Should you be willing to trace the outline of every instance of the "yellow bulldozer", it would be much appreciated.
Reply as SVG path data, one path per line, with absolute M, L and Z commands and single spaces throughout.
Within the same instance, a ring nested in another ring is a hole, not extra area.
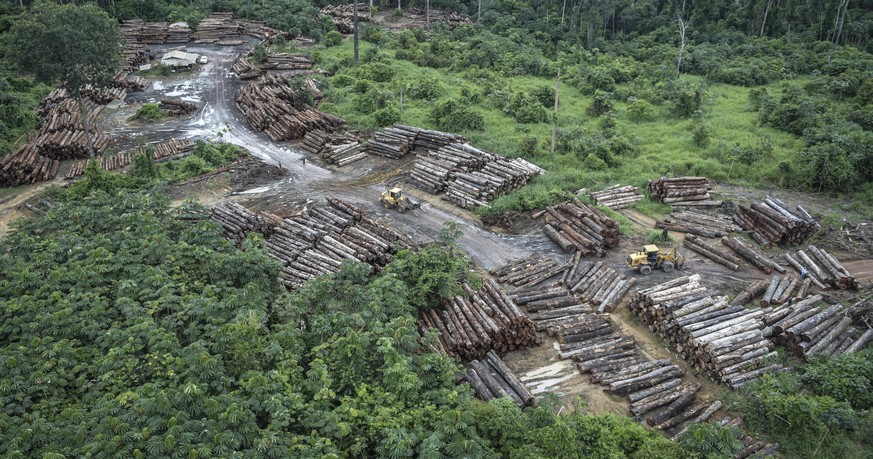
M 627 263 L 630 268 L 637 270 L 644 275 L 651 273 L 652 269 L 661 269 L 667 273 L 671 272 L 676 268 L 682 268 L 686 258 L 674 250 L 668 253 L 664 253 L 654 244 L 644 245 L 642 251 L 630 254 L 627 259 Z
M 415 209 L 420 207 L 420 203 L 416 203 L 403 194 L 403 190 L 398 187 L 394 187 L 385 192 L 381 193 L 380 202 L 386 209 L 395 209 L 400 213 L 404 213 L 408 210 Z

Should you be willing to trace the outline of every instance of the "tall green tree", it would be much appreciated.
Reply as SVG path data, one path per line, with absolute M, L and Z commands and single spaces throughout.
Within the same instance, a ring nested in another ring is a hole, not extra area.
M 87 88 L 104 86 L 111 82 L 122 56 L 122 40 L 117 22 L 110 17 L 108 13 L 93 4 L 78 5 L 72 4 L 63 5 L 47 1 L 39 1 L 16 21 L 10 29 L 8 47 L 10 56 L 20 69 L 33 74 L 36 79 L 49 83 L 62 82 L 67 91 L 77 100 L 87 141 L 89 155 L 93 156 L 94 152 L 88 121 L 82 101 L 83 93 Z

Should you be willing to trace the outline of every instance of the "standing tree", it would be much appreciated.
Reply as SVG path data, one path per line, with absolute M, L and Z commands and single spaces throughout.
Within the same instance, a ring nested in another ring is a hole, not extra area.
M 358 8 L 358 4 L 357 0 L 355 0 L 353 4 L 353 16 L 354 34 L 353 38 L 354 54 L 354 65 L 358 67 L 359 61 L 359 29 Z
M 71 4 L 62 5 L 47 1 L 38 1 L 11 27 L 8 44 L 9 54 L 21 70 L 32 73 L 38 80 L 52 84 L 61 82 L 78 104 L 90 156 L 95 156 L 89 124 L 82 101 L 84 91 L 89 88 L 105 86 L 112 81 L 122 55 L 122 41 L 117 22 L 103 10 L 93 4 L 78 6 Z

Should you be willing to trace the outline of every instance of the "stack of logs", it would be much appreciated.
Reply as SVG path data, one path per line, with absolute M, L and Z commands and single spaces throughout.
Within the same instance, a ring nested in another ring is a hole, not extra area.
M 149 63 L 152 55 L 150 50 L 146 45 L 142 44 L 134 43 L 130 40 L 128 40 L 123 51 L 123 63 L 120 71 L 123 73 L 130 73 L 138 70 L 140 66 Z
M 89 152 L 87 145 L 87 141 L 88 137 L 84 130 L 61 130 L 63 131 L 50 132 L 39 135 L 32 143 L 36 146 L 40 154 L 51 159 L 64 160 L 83 158 L 87 157 Z M 111 141 L 108 137 L 100 133 L 90 135 L 94 150 L 96 154 L 100 154 L 107 149 Z
M 479 398 L 484 401 L 505 397 L 510 397 L 519 407 L 535 406 L 536 400 L 530 391 L 494 351 L 489 351 L 484 357 L 481 362 L 477 360 L 472 360 L 468 369 L 462 377 L 470 384 Z
M 567 253 L 575 251 L 580 252 L 584 255 L 590 255 L 605 256 L 607 248 L 617 247 L 619 240 L 619 229 L 616 222 L 601 212 L 593 206 L 586 205 L 578 200 L 571 202 L 565 202 L 536 213 L 532 217 L 536 219 L 541 219 L 545 222 L 544 233 Z
M 773 344 L 766 338 L 773 332 L 765 326 L 764 317 L 772 312 L 771 308 L 747 310 L 740 305 L 730 305 L 727 298 L 699 284 L 699 275 L 679 278 L 638 292 L 628 306 L 647 326 L 666 340 L 691 364 L 714 379 L 728 384 L 735 389 L 769 372 L 776 371 L 783 367 L 779 364 L 769 362 L 777 355 L 773 350 Z
M 527 311 L 529 319 L 535 323 L 537 331 L 545 332 L 553 336 L 566 323 L 575 321 L 577 316 L 594 312 L 593 306 L 578 299 L 564 285 L 554 282 L 538 287 L 529 287 L 518 290 L 512 296 L 516 303 Z
M 313 64 L 307 55 L 303 54 L 275 53 L 272 52 L 267 54 L 265 62 L 259 65 L 260 69 L 265 70 L 308 70 L 312 68 Z
M 711 215 L 697 211 L 687 210 L 673 213 L 662 221 L 657 221 L 655 227 L 659 229 L 665 229 L 708 238 L 713 238 L 726 236 L 733 232 L 741 232 L 742 228 L 738 226 L 729 218 L 717 215 Z
M 626 270 L 617 271 L 604 265 L 603 261 L 593 262 L 583 262 L 581 255 L 578 251 L 571 263 L 572 267 L 566 272 L 561 281 L 568 289 L 597 309 L 597 313 L 611 312 L 619 305 L 627 293 L 636 283 L 636 277 L 626 278 Z
M 190 40 L 191 30 L 188 24 L 184 22 L 177 22 L 169 25 L 167 29 L 166 43 L 175 44 L 186 44 Z
M 417 134 L 415 141 L 415 148 L 423 147 L 429 150 L 426 154 L 419 155 L 408 181 L 413 185 L 433 194 L 447 191 L 442 198 L 464 208 L 471 209 L 482 206 L 502 194 L 522 186 L 545 171 L 521 158 L 510 160 L 498 155 L 477 149 L 467 144 L 455 143 L 442 146 L 436 150 L 430 149 L 445 138 L 439 138 L 436 143 L 431 140 L 435 134 L 446 134 L 435 131 L 422 131 Z
M 758 281 L 752 284 L 739 295 L 739 299 L 735 298 L 732 304 L 743 299 L 747 296 L 751 296 L 750 300 L 758 295 L 759 290 L 763 295 L 759 303 L 764 307 L 769 306 L 776 306 L 784 304 L 796 299 L 803 299 L 808 292 L 811 283 L 810 279 L 802 280 L 798 277 L 790 275 L 786 275 L 782 277 L 773 276 L 769 282 L 763 281 Z M 800 289 L 796 295 L 792 296 L 798 288 Z
M 264 214 L 253 212 L 237 203 L 228 203 L 211 208 L 211 219 L 216 222 L 221 226 L 223 234 L 226 238 L 234 240 L 238 243 L 246 239 L 249 233 L 256 233 L 268 237 L 272 235 L 273 231 L 279 224 L 280 220 Z
M 737 254 L 768 274 L 775 270 L 781 273 L 785 273 L 786 269 L 782 266 L 754 247 L 740 239 L 736 237 L 725 236 L 720 240 L 723 244 L 731 249 Z
M 637 187 L 633 186 L 624 186 L 616 185 L 597 192 L 593 192 L 590 194 L 594 201 L 597 205 L 604 206 L 617 210 L 628 207 L 641 200 L 642 196 L 639 192 Z
M 706 177 L 679 177 L 675 178 L 664 178 L 647 181 L 647 187 L 653 200 L 674 206 L 717 206 L 721 205 L 721 201 L 715 201 L 711 199 L 710 191 L 711 187 Z
M 358 161 L 367 157 L 367 153 L 364 145 L 357 141 L 352 141 L 347 143 L 333 143 L 324 146 L 321 153 L 324 160 L 327 164 L 334 164 L 341 167 Z
M 410 247 L 401 234 L 370 219 L 361 209 L 334 198 L 328 198 L 328 205 L 314 206 L 297 215 L 285 219 L 267 240 L 268 254 L 286 263 L 280 274 L 280 279 L 291 288 L 296 288 L 307 281 L 320 275 L 338 272 L 344 259 L 356 259 L 378 269 L 389 263 L 397 248 Z
M 692 234 L 687 234 L 684 241 L 684 247 L 688 248 L 693 251 L 701 255 L 734 271 L 739 271 L 741 260 L 732 254 L 722 246 L 716 246 L 707 239 L 695 236 Z
M 177 99 L 161 98 L 159 105 L 160 109 L 165 111 L 172 116 L 183 116 L 192 113 L 198 109 L 197 105 L 193 103 Z
M 122 89 L 129 92 L 138 91 L 143 91 L 148 82 L 145 78 L 134 76 L 123 70 L 119 70 L 115 75 L 112 84 L 113 87 Z
M 758 242 L 765 245 L 773 244 L 780 245 L 787 245 L 803 243 L 820 227 L 813 217 L 801 206 L 796 206 L 794 211 L 789 210 L 788 206 L 778 199 L 766 198 L 763 203 L 754 203 L 749 206 L 738 206 L 735 220 Z
M 243 44 L 240 39 L 242 32 L 242 28 L 239 22 L 234 20 L 233 13 L 226 13 L 214 12 L 208 17 L 202 20 L 197 27 L 197 31 L 192 34 L 195 43 L 210 43 L 220 45 L 230 45 Z
M 835 304 L 822 310 L 814 305 L 823 298 L 819 294 L 790 306 L 778 309 L 765 317 L 765 321 L 769 324 L 777 341 L 783 344 L 794 355 L 805 358 L 814 355 L 826 355 L 831 356 L 860 351 L 873 339 L 873 328 L 862 332 L 851 326 L 852 320 L 849 309 L 840 304 Z
M 840 290 L 855 289 L 859 288 L 859 284 L 855 279 L 836 258 L 829 253 L 811 244 L 806 251 L 800 250 L 794 254 L 786 253 L 783 258 L 800 273 L 806 272 L 808 277 L 817 287 L 824 289 L 829 286 Z
M 250 60 L 246 57 L 241 55 L 234 63 L 232 69 L 239 79 L 244 80 L 250 80 L 255 79 L 265 74 L 266 73 L 250 62 Z
M 462 144 L 466 143 L 466 139 L 460 134 L 450 133 L 441 131 L 429 130 L 411 126 L 395 123 L 392 128 L 397 131 L 404 131 L 406 137 L 412 139 L 411 149 L 418 151 L 435 151 L 452 144 Z
M 375 155 L 387 157 L 394 159 L 399 159 L 413 150 L 417 133 L 395 127 L 390 127 L 375 135 L 374 139 L 368 142 L 368 153 Z
M 428 329 L 433 329 L 438 332 L 440 346 L 446 354 L 465 361 L 481 358 L 493 350 L 502 353 L 542 344 L 542 339 L 537 335 L 533 322 L 529 320 L 510 297 L 490 278 L 483 279 L 483 289 L 474 292 L 467 284 L 462 285 L 469 297 L 457 296 L 444 302 L 442 308 L 422 311 L 419 316 L 419 325 L 423 333 Z
M 436 22 L 440 22 L 450 29 L 454 29 L 463 25 L 474 25 L 469 17 L 454 11 L 449 11 L 434 9 L 430 9 L 430 20 L 432 25 Z M 400 26 L 405 29 L 418 28 L 423 29 L 427 27 L 427 13 L 419 8 L 406 8 L 404 11 L 404 17 L 405 21 Z
M 343 34 L 350 34 L 354 32 L 354 4 L 348 4 L 344 5 L 328 5 L 319 12 L 324 15 L 331 17 L 338 31 Z M 365 2 L 357 3 L 357 16 L 359 22 L 369 22 L 371 19 L 369 9 Z
M 174 139 L 167 141 L 138 147 L 132 150 L 123 152 L 110 156 L 99 158 L 101 168 L 109 171 L 119 169 L 130 165 L 134 156 L 141 154 L 151 153 L 152 157 L 155 161 L 164 161 L 174 157 L 183 157 L 189 155 L 193 150 L 193 145 L 189 139 Z M 65 179 L 72 179 L 83 175 L 87 166 L 90 161 L 96 161 L 97 159 L 83 160 L 73 164 L 65 176 Z
M 270 138 L 275 142 L 303 137 L 309 131 L 320 129 L 330 132 L 342 129 L 346 122 L 340 118 L 323 112 L 307 105 L 295 109 L 295 101 L 299 99 L 292 88 L 290 79 L 286 76 L 274 74 L 267 74 L 248 84 L 237 99 L 236 105 L 247 118 L 252 128 L 257 131 L 265 131 Z
M 331 140 L 330 134 L 328 132 L 321 130 L 313 130 L 306 133 L 301 140 L 301 147 L 314 154 L 319 154 L 322 150 Z
M 50 159 L 39 154 L 35 145 L 27 144 L 19 147 L 0 160 L 0 187 L 9 187 L 40 182 L 50 180 L 55 177 L 60 166 L 60 161 Z

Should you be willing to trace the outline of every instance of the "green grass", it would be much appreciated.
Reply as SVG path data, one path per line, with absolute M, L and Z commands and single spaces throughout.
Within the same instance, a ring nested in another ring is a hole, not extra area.
M 643 186 L 646 180 L 663 176 L 702 175 L 716 181 L 725 181 L 745 186 L 785 185 L 786 172 L 780 169 L 780 162 L 793 163 L 802 144 L 801 138 L 757 124 L 757 114 L 748 107 L 749 88 L 717 84 L 709 88 L 711 104 L 705 107 L 705 121 L 713 127 L 709 145 L 701 147 L 694 144 L 691 129 L 696 120 L 674 118 L 668 104 L 656 105 L 655 121 L 647 122 L 631 122 L 627 115 L 627 104 L 616 100 L 614 107 L 617 131 L 634 145 L 637 154 L 618 158 L 618 165 L 599 171 L 590 169 L 581 158 L 573 154 L 550 155 L 551 123 L 520 124 L 506 114 L 485 94 L 472 106 L 485 120 L 485 130 L 462 133 L 477 147 L 511 157 L 522 156 L 550 172 L 510 195 L 498 198 L 487 212 L 510 210 L 524 211 L 542 207 L 566 198 L 568 192 L 583 188 L 597 190 L 616 184 Z M 395 103 L 399 106 L 400 86 L 412 84 L 427 76 L 437 79 L 445 91 L 439 100 L 460 97 L 462 88 L 483 91 L 471 72 L 454 72 L 450 70 L 420 67 L 409 61 L 392 58 L 394 50 L 382 48 L 378 53 L 394 72 L 394 80 L 376 86 L 392 92 Z M 590 116 L 585 112 L 593 99 L 566 82 L 562 82 L 560 92 L 559 125 L 563 128 L 584 128 L 592 132 L 597 131 L 602 119 Z M 366 131 L 378 129 L 371 113 L 358 113 L 354 106 L 355 93 L 352 87 L 340 88 L 328 88 L 322 109 L 347 119 L 351 127 Z M 348 39 L 340 45 L 316 50 L 320 67 L 336 71 L 332 79 L 355 72 L 351 67 L 352 46 Z M 429 112 L 435 101 L 415 100 L 405 96 L 399 122 L 434 129 L 438 128 L 429 118 Z M 554 87 L 555 81 L 550 77 L 502 77 L 500 89 L 509 93 L 532 90 L 542 86 Z M 735 158 L 736 149 L 754 148 L 768 144 L 768 153 L 752 164 L 744 164 Z M 643 202 L 635 207 L 647 215 L 669 214 L 669 207 Z M 361 42 L 360 56 L 371 54 L 372 44 Z M 521 148 L 525 139 L 536 139 L 534 151 Z M 777 94 L 783 82 L 778 82 L 767 88 L 771 94 Z

